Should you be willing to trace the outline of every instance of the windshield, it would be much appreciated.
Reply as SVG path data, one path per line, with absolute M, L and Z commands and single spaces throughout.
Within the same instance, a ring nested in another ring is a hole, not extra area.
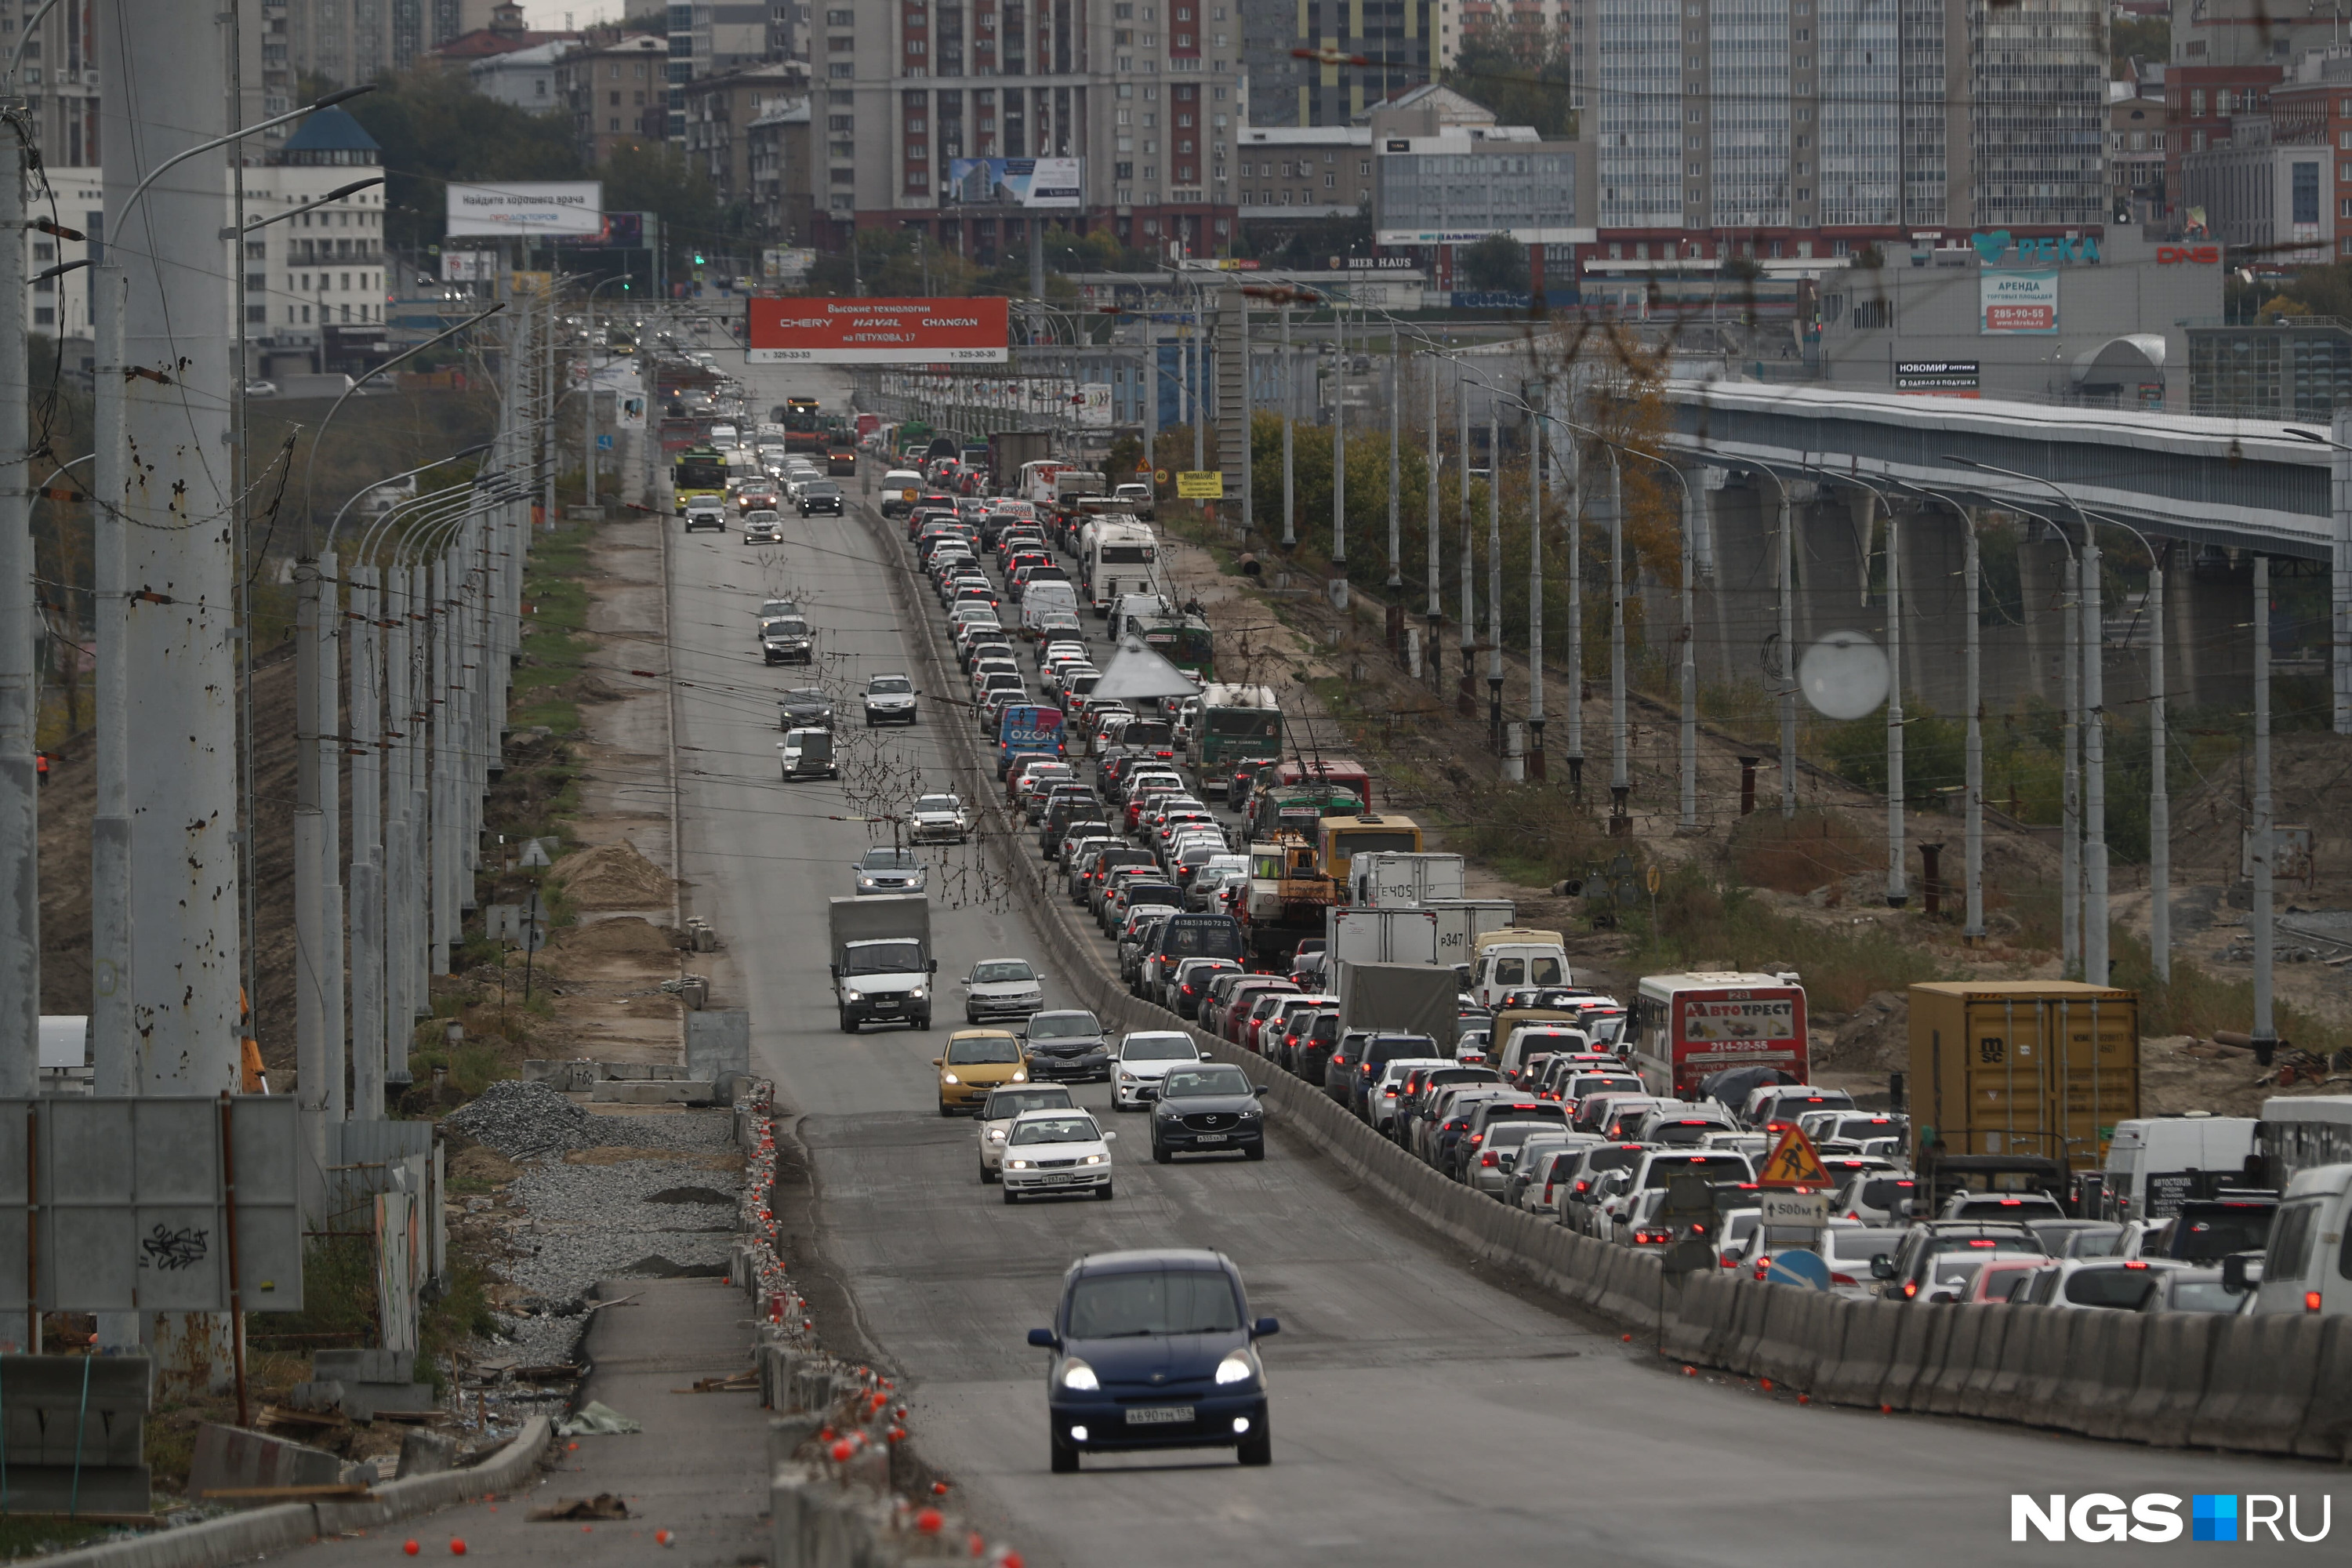
M 2189 1261 L 2214 1261 L 2232 1252 L 2260 1252 L 2266 1247 L 2275 1208 L 2265 1205 L 2258 1207 L 2233 1207 L 2217 1212 L 2195 1209 L 2185 1212 L 2176 1220 L 2172 1243 L 2167 1249 L 2168 1257 Z
M 847 949 L 845 972 L 854 974 L 915 973 L 925 969 L 922 943 L 908 940 L 904 942 L 878 942 L 859 944 Z
M 1056 1087 L 994 1090 L 991 1093 L 982 1112 L 982 1119 L 990 1121 L 1009 1120 L 1029 1110 L 1058 1109 L 1075 1109 L 1075 1103 L 1066 1089 Z
M 1040 1013 L 1032 1016 L 1028 1024 L 1028 1036 L 1033 1040 L 1098 1037 L 1102 1031 L 1099 1023 L 1089 1011 Z
M 2158 1283 L 2153 1272 L 2122 1268 L 2090 1268 L 2074 1273 L 2064 1284 L 2063 1296 L 2071 1305 L 2135 1310 L 2139 1310 Z
M 993 961 L 976 964 L 971 978 L 977 984 L 1028 981 L 1034 978 L 1034 972 L 1025 961 Z
M 2229 1293 L 2220 1279 L 2176 1279 L 2170 1284 L 2165 1305 L 2173 1310 L 2221 1313 L 2236 1313 L 2240 1309 L 2244 1297 Z
M 877 847 L 868 850 L 860 862 L 862 869 L 913 869 L 918 864 L 913 850 Z
M 958 798 L 952 795 L 927 795 L 918 799 L 914 808 L 917 813 L 953 814 L 961 807 Z
M 1013 1145 L 1030 1145 L 1097 1141 L 1099 1133 L 1091 1119 L 1084 1115 L 1044 1116 L 1023 1122 L 1015 1128 L 1011 1142 Z
M 1188 1037 L 1173 1034 L 1130 1035 L 1122 1044 L 1119 1055 L 1123 1060 L 1197 1060 L 1199 1053 Z
M 795 689 L 785 692 L 782 701 L 794 705 L 813 705 L 823 706 L 827 704 L 828 699 L 823 690 L 816 689 Z
M 1022 1059 L 1017 1042 L 1009 1034 L 955 1038 L 950 1040 L 946 1058 L 948 1065 L 1015 1065 Z
M 1125 1272 L 1082 1278 L 1072 1288 L 1068 1314 L 1067 1337 L 1079 1340 L 1174 1334 L 1232 1333 L 1241 1329 L 1240 1310 L 1231 1280 L 1223 1271 L 1167 1269 Z
M 900 676 L 876 677 L 869 682 L 868 690 L 873 693 L 885 694 L 910 693 L 913 689 L 909 679 Z
M 1164 1081 L 1161 1093 L 1164 1100 L 1191 1096 L 1245 1096 L 1251 1093 L 1249 1081 L 1239 1068 L 1221 1066 L 1171 1073 Z

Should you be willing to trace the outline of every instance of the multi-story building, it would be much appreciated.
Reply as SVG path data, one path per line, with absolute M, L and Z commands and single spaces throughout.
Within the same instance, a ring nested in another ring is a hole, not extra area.
M 582 34 L 572 31 L 533 30 L 528 26 L 521 5 L 513 0 L 502 0 L 492 7 L 486 23 L 442 41 L 419 57 L 419 62 L 445 70 L 467 70 L 490 58 L 557 43 L 575 45 L 583 41 Z
M 555 94 L 572 117 L 574 137 L 584 160 L 601 168 L 616 146 L 664 142 L 667 135 L 667 36 L 639 33 L 568 54 L 554 68 Z
M 1228 0 L 894 0 L 888 5 L 826 4 L 812 18 L 813 115 L 823 115 L 822 208 L 836 247 L 853 226 L 920 228 L 949 248 L 985 259 L 1024 244 L 1034 221 L 1108 227 L 1124 243 L 1150 249 L 1169 241 L 1202 256 L 1229 246 L 1237 216 L 1233 153 L 1240 117 L 1238 32 Z M 1083 186 L 1077 209 L 1040 212 L 961 198 L 994 182 L 950 183 L 950 167 L 961 158 L 1079 158 Z
M 264 62 L 281 70 L 288 79 L 270 84 L 290 95 L 296 79 L 309 75 L 336 88 L 368 81 L 385 71 L 406 70 L 430 51 L 469 32 L 490 26 L 494 0 L 263 0 L 263 25 L 278 53 Z
M 2272 91 L 2271 141 L 2317 151 L 2322 170 L 2321 222 L 2330 250 L 2336 258 L 2352 257 L 2352 51 L 2335 47 L 2308 53 L 2297 60 L 2292 73 Z
M 1368 208 L 1373 200 L 1372 131 L 1370 126 L 1251 126 L 1240 129 L 1235 147 L 1239 215 L 1243 220 L 1295 220 L 1342 216 Z
M 2205 233 L 2226 247 L 2278 266 L 2311 265 L 2325 261 L 2334 247 L 2329 205 L 2331 148 L 2315 136 L 2297 142 L 2273 141 L 2270 117 L 2242 114 L 2236 118 L 2230 141 L 2182 155 L 2182 205 L 2203 215 Z
M 533 113 L 553 112 L 562 106 L 555 85 L 558 62 L 582 47 L 576 39 L 560 39 L 476 59 L 466 68 L 477 91 L 498 101 Z
M 2167 106 L 2160 84 L 2151 86 L 2116 81 L 2108 112 L 2107 163 L 2109 168 L 2112 219 L 2117 224 L 2162 222 L 2167 210 Z
M 751 199 L 749 129 L 767 110 L 790 100 L 807 101 L 808 68 L 801 61 L 754 64 L 688 81 L 685 89 L 685 151 L 690 165 L 704 174 L 724 204 Z
M 1459 23 L 1438 16 L 1439 0 L 1230 0 L 1229 5 L 1210 5 L 1202 20 L 1214 36 L 1236 37 L 1248 83 L 1252 123 L 1262 126 L 1342 126 L 1405 87 L 1430 80 L 1441 64 L 1441 30 L 1473 26 L 1466 14 Z M 1340 57 L 1371 62 L 1365 65 L 1332 63 Z M 1298 50 L 1316 51 L 1327 58 L 1301 58 Z
M 751 205 L 758 226 L 764 233 L 795 247 L 809 245 L 812 232 L 812 110 L 806 94 L 798 98 L 774 100 L 745 129 Z
M 776 12 L 789 7 L 779 4 L 714 3 L 710 0 L 674 0 L 667 6 L 667 27 L 669 53 L 669 133 L 671 140 L 683 142 L 686 132 L 686 85 L 699 79 L 727 72 L 771 58 Z

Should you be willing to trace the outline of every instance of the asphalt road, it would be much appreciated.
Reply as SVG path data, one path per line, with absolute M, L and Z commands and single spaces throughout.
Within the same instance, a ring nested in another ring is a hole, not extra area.
M 930 700 L 913 731 L 864 731 L 853 696 L 874 672 L 923 673 L 888 587 L 897 551 L 856 518 L 791 521 L 782 547 L 746 547 L 737 534 L 672 536 L 686 874 L 694 910 L 714 920 L 742 973 L 757 1065 L 775 1079 L 812 1157 L 816 1223 L 864 1332 L 909 1379 L 921 1451 L 1038 1563 L 1425 1563 L 1465 1555 L 1520 1564 L 1579 1547 L 1639 1563 L 1972 1563 L 2010 1545 L 2011 1493 L 2299 1492 L 2310 1520 L 2335 1473 L 2318 1468 L 2104 1445 L 1995 1425 L 1801 1406 L 1735 1382 L 1695 1377 L 1464 1264 L 1422 1229 L 1362 1200 L 1300 1141 L 1278 1132 L 1264 1163 L 1150 1163 L 1139 1119 L 1103 1114 L 1121 1133 L 1116 1200 L 1008 1207 L 977 1180 L 972 1126 L 936 1115 L 931 1058 L 960 1015 L 951 983 L 976 958 L 1012 953 L 1038 963 L 1058 1005 L 1057 973 L 1084 955 L 1048 952 L 1008 899 L 983 847 L 929 851 L 943 991 L 935 1030 L 837 1033 L 825 970 L 825 899 L 851 891 L 850 861 L 888 827 L 865 820 L 952 777 L 944 726 L 970 720 Z M 1273 1387 L 1274 1466 L 1245 1472 L 1224 1453 L 1091 1459 L 1076 1478 L 1048 1474 L 1042 1370 L 1024 1331 L 1049 1321 L 1064 1267 L 1088 1250 L 1160 1245 L 1212 1247 L 1228 1253 L 1283 1332 L 1264 1346 Z M 752 637 L 756 599 L 781 590 L 800 595 L 819 634 L 819 679 L 844 696 L 845 781 L 781 784 L 772 694 L 803 679 L 760 665 Z M 847 388 L 836 372 L 741 367 L 761 408 L 797 392 L 839 405 Z M 2220 1548 L 2179 1543 L 2167 1552 L 2187 1562 Z

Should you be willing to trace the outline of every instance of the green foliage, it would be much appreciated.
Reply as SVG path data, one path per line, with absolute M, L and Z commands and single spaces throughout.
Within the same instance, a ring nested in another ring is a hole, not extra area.
M 1878 990 L 1903 990 L 1912 984 L 1958 976 L 1958 968 L 1908 941 L 1899 927 L 1873 923 L 1856 928 L 1828 926 L 1780 913 L 1759 901 L 1747 887 L 1719 883 L 1696 865 L 1686 864 L 1667 874 L 1653 904 L 1636 903 L 1628 922 L 1636 938 L 1632 960 L 1638 973 L 1653 973 L 1717 967 L 1754 970 L 1792 968 L 1798 971 L 1815 1008 L 1851 1012 Z
M 1556 33 L 1493 25 L 1466 33 L 1458 50 L 1454 66 L 1444 73 L 1443 83 L 1494 111 L 1504 125 L 1533 125 L 1546 140 L 1573 139 L 1577 118 L 1570 105 L 1571 61 L 1566 40 Z
M 574 179 L 584 175 L 568 113 L 532 114 L 478 93 L 463 72 L 418 69 L 386 78 L 376 89 L 343 105 L 379 143 L 387 176 L 386 239 L 393 248 L 421 248 L 442 239 L 445 226 L 446 184 L 486 181 Z
M 707 176 L 688 161 L 681 149 L 667 142 L 615 147 L 600 172 L 607 211 L 655 212 L 660 216 L 670 277 L 690 276 L 693 252 L 740 251 L 751 236 L 749 210 L 725 207 Z
M 1492 234 L 1458 252 L 1457 266 L 1473 289 L 1483 291 L 1524 293 L 1530 289 L 1530 268 L 1527 246 L 1507 232 Z
M 1272 266 L 1318 268 L 1334 256 L 1370 253 L 1374 234 L 1368 207 L 1356 212 L 1338 216 L 1296 219 L 1253 219 L 1244 226 L 1245 241 L 1235 245 L 1235 255 L 1256 255 Z
M 2119 80 L 2130 80 L 2134 74 L 2130 65 L 2134 58 L 2160 65 L 2170 58 L 2169 16 L 2139 16 L 2116 13 L 2110 17 L 2111 77 Z

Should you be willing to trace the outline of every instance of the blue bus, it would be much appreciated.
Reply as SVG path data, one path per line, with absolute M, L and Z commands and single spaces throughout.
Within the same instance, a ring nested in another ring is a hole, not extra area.
M 1015 705 L 1006 708 L 1000 721 L 998 777 L 1005 777 L 1012 757 L 1018 753 L 1048 752 L 1058 758 L 1066 758 L 1066 716 L 1058 707 Z

